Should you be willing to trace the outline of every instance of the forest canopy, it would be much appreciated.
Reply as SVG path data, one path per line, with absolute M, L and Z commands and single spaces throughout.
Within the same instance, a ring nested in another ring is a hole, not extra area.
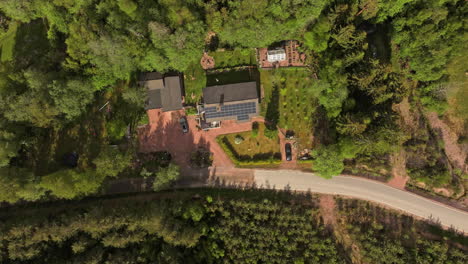
M 254 190 L 244 191 L 212 189 L 208 190 L 151 194 L 138 197 L 125 197 L 95 200 L 91 202 L 76 203 L 72 206 L 56 204 L 52 207 L 48 206 L 3 211 L 0 215 L 0 262 L 5 263 L 154 263 L 291 263 L 350 263 L 357 255 L 347 248 L 351 242 L 354 248 L 359 248 L 362 260 L 371 263 L 444 263 L 461 264 L 467 261 L 467 252 L 443 237 L 449 237 L 466 246 L 467 238 L 415 220 L 410 217 L 363 202 L 352 200 L 337 199 L 336 217 L 337 223 L 331 227 L 323 222 L 324 214 L 319 205 L 319 196 L 295 195 L 280 192 Z M 349 234 L 346 241 L 339 237 L 344 234 Z
M 135 83 L 139 73 L 148 71 L 194 73 L 203 75 L 196 80 L 186 80 L 186 84 L 195 83 L 194 93 L 200 93 L 207 79 L 199 64 L 203 52 L 214 49 L 237 50 L 267 47 L 285 40 L 299 40 L 301 52 L 307 55 L 307 77 L 315 80 L 302 100 L 313 103 L 312 117 L 302 121 L 314 131 L 314 166 L 319 173 L 328 177 L 351 169 L 380 167 L 371 173 L 382 171 L 380 161 L 388 162 L 391 154 L 403 148 L 425 160 L 408 165 L 411 176 L 433 186 L 444 186 L 457 177 L 435 143 L 437 136 L 421 125 L 421 133 L 412 133 L 400 127 L 393 106 L 409 98 L 414 108 L 443 114 L 451 106 L 464 118 L 464 96 L 458 96 L 457 105 L 449 105 L 447 99 L 448 94 L 463 94 L 467 87 L 464 78 L 466 67 L 459 58 L 466 56 L 466 27 L 468 8 L 464 0 L 241 0 L 163 0 L 159 1 L 141 0 L 2 0 L 0 4 L 0 159 L 1 183 L 14 176 L 18 190 L 28 190 L 26 194 L 1 197 L 4 201 L 36 198 L 52 191 L 51 182 L 65 183 L 70 193 L 61 196 L 74 197 L 95 192 L 108 176 L 115 177 L 118 173 L 113 172 L 103 175 L 96 166 L 106 167 L 97 158 L 105 154 L 108 146 L 123 142 L 144 114 L 145 94 Z M 63 156 L 80 155 L 75 168 L 64 166 Z M 128 164 L 135 149 L 120 150 L 122 165 Z M 120 165 L 119 173 L 126 170 Z M 9 188 L 0 184 L 0 189 Z

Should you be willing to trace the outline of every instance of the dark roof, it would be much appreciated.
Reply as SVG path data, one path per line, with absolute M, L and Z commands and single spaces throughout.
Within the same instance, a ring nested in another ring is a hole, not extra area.
M 179 76 L 172 76 L 168 77 L 164 77 L 164 87 L 162 90 L 162 107 L 163 111 L 167 111 L 178 110 L 182 108 L 182 100 L 181 85 L 181 81 Z
M 181 81 L 179 76 L 168 76 L 163 78 L 163 75 L 157 72 L 150 72 L 148 73 L 143 73 L 140 77 L 140 81 L 139 83 L 147 88 L 148 99 L 146 109 L 157 109 L 162 108 L 163 111 L 169 111 L 178 110 L 182 108 L 182 100 Z
M 253 99 L 257 99 L 258 97 L 256 82 L 243 82 L 245 83 L 240 83 L 224 85 L 220 85 L 207 87 L 203 89 L 203 99 L 205 104 L 215 104 L 227 102 L 241 101 L 246 100 Z
M 163 75 L 161 73 L 157 72 L 148 72 L 140 74 L 140 81 L 156 80 L 164 78 L 163 77 Z
M 148 90 L 147 92 L 148 100 L 146 105 L 146 109 L 157 109 L 162 107 L 162 101 L 161 96 L 162 98 L 161 91 L 163 90 L 159 89 L 154 89 L 156 90 Z

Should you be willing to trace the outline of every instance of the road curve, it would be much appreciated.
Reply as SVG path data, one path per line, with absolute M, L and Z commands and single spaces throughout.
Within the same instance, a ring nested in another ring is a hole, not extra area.
M 254 180 L 257 187 L 271 189 L 288 189 L 302 191 L 309 191 L 313 192 L 348 196 L 368 200 L 386 205 L 426 219 L 438 219 L 442 225 L 449 227 L 453 227 L 468 234 L 468 213 L 453 208 L 431 200 L 385 185 L 381 183 L 361 178 L 344 176 L 337 176 L 329 180 L 322 178 L 311 173 L 306 173 L 298 171 L 286 170 L 254 170 Z

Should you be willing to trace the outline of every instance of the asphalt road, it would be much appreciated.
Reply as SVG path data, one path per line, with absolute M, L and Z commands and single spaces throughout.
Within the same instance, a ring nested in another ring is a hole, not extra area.
M 287 170 L 255 170 L 254 175 L 254 180 L 257 187 L 272 189 L 288 189 L 302 191 L 308 191 L 320 193 L 343 195 L 367 200 L 383 204 L 409 213 L 427 219 L 438 219 L 442 225 L 448 227 L 452 226 L 461 231 L 468 233 L 468 213 L 455 209 L 434 201 L 373 181 L 360 178 L 352 177 L 337 176 L 329 180 L 324 179 L 311 173 Z

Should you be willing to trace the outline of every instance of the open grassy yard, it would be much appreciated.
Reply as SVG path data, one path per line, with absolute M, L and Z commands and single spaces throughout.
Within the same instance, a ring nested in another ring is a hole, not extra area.
M 226 68 L 239 66 L 256 65 L 256 58 L 254 49 L 237 49 L 233 50 L 229 50 L 209 52 L 209 55 L 213 57 L 215 62 L 215 68 Z
M 202 90 L 206 85 L 207 80 L 205 70 L 201 66 L 199 61 L 194 61 L 184 73 L 185 100 L 185 102 L 189 104 L 193 104 L 197 102 L 201 99 L 202 94 Z
M 212 73 L 207 75 L 207 79 L 206 84 L 208 86 L 220 85 L 240 83 L 241 82 L 245 82 L 256 81 L 258 78 L 258 70 L 256 69 L 246 69 L 248 70 L 232 71 L 227 71 L 216 73 Z
M 264 94 L 264 98 L 261 103 L 261 107 L 262 115 L 269 119 L 276 119 L 277 124 L 282 128 L 294 131 L 299 144 L 305 148 L 310 148 L 312 143 L 311 137 L 313 133 L 312 129 L 313 121 L 313 117 L 318 104 L 317 98 L 318 94 L 314 92 L 313 83 L 315 81 L 308 70 L 304 68 L 282 68 L 270 70 L 260 70 L 260 80 Z
M 277 137 L 270 139 L 264 135 L 265 126 L 263 123 L 259 123 L 259 126 L 257 135 L 252 131 L 248 131 L 246 132 L 229 134 L 220 136 L 220 141 L 223 145 L 229 149 L 238 161 L 242 162 L 259 161 L 263 161 L 281 158 L 280 149 L 279 138 Z M 240 144 L 236 144 L 236 137 L 241 136 L 243 140 Z

